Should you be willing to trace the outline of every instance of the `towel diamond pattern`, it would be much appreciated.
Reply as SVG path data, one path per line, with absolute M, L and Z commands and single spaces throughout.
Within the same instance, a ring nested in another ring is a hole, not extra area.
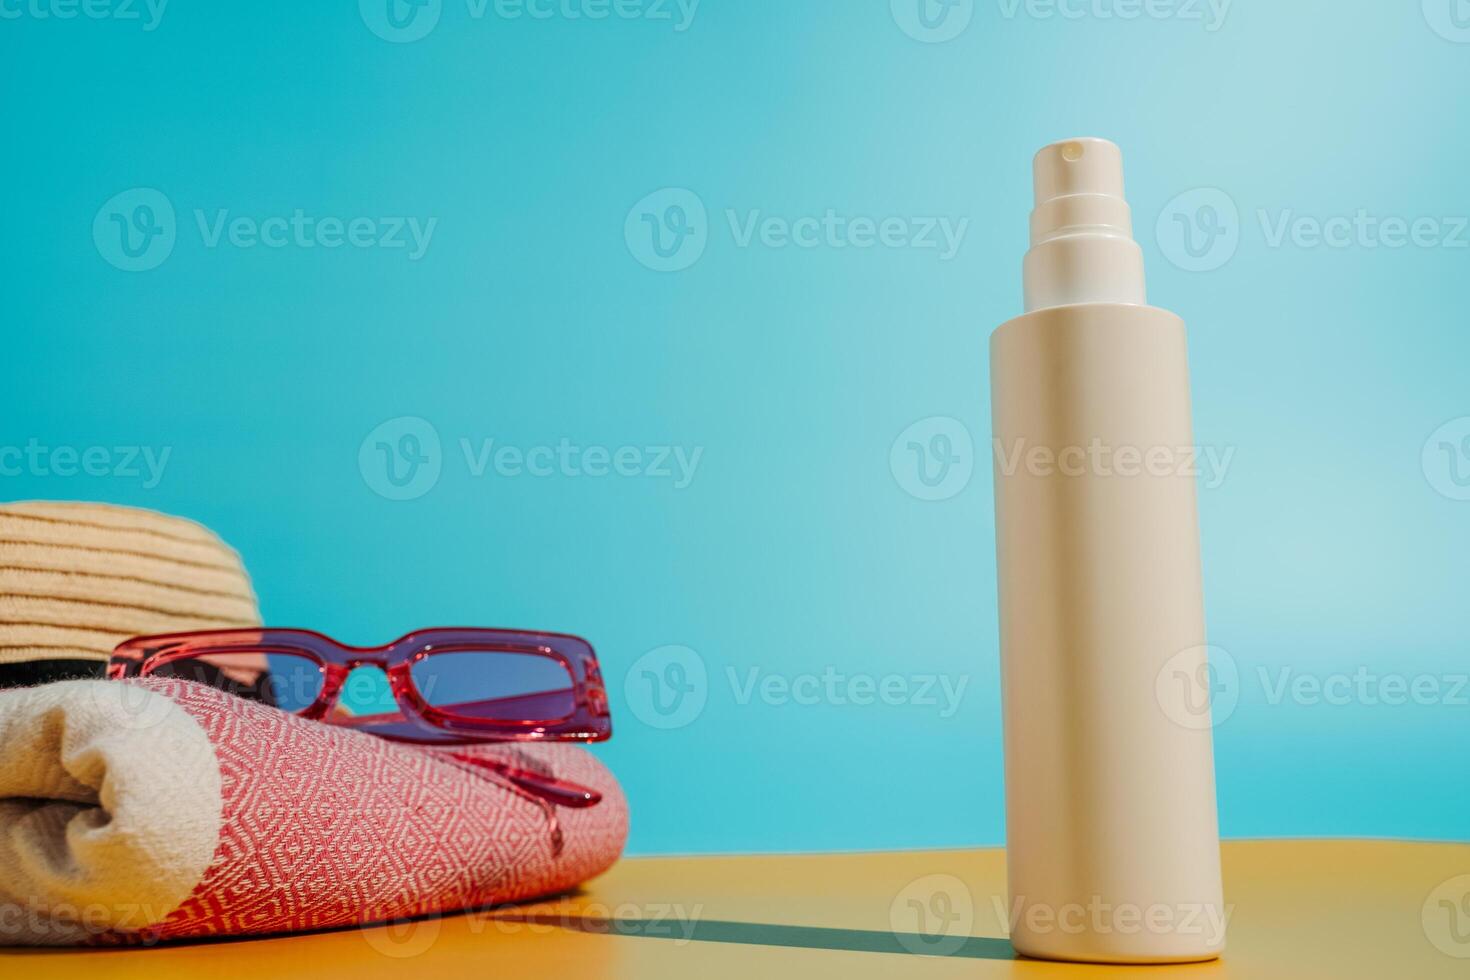
M 133 682 L 173 699 L 199 723 L 212 743 L 220 771 L 223 808 L 217 853 L 190 897 L 146 934 L 151 938 L 274 933 L 353 925 L 539 897 L 568 889 L 608 868 L 620 853 L 627 833 L 627 804 L 610 773 L 581 747 L 560 744 L 487 745 L 456 749 L 537 768 L 600 790 L 605 798 L 596 808 L 557 811 L 566 840 L 562 853 L 555 855 L 542 809 L 498 784 L 445 759 L 444 750 L 388 742 L 362 733 L 307 721 L 198 685 L 176 680 L 146 679 Z

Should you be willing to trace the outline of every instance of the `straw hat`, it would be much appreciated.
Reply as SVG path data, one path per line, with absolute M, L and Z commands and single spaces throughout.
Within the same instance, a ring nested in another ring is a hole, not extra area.
M 0 665 L 37 661 L 81 660 L 105 663 L 116 644 L 137 635 L 194 630 L 258 626 L 261 620 L 250 581 L 238 555 L 208 529 L 194 522 L 149 511 L 101 504 L 58 502 L 0 503 Z

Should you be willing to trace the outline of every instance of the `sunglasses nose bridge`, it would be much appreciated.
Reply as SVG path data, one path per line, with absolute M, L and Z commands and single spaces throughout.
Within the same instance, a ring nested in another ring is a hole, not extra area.
M 370 654 L 355 654 L 342 662 L 341 673 L 344 682 L 350 684 L 354 676 L 362 677 L 361 682 L 371 687 L 375 687 L 383 681 L 369 678 L 374 674 L 384 675 L 389 689 L 396 697 L 406 681 L 404 673 L 390 663 L 387 657 Z M 369 672 L 367 676 L 362 675 L 363 670 Z
M 403 700 L 403 679 L 397 666 L 393 665 L 388 657 L 375 651 L 359 651 L 355 650 L 337 660 L 328 670 L 330 681 L 323 699 L 334 703 L 338 712 L 345 710 L 350 715 L 369 715 L 386 714 L 402 710 Z

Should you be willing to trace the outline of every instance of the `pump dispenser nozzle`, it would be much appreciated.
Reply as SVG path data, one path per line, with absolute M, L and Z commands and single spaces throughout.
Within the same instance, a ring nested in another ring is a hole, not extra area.
M 1040 149 L 1033 161 L 1035 205 L 1031 215 L 1031 245 L 1023 264 L 1025 311 L 1082 303 L 1146 304 L 1142 251 L 1132 237 L 1130 210 L 1124 197 L 1121 151 L 1113 142 L 1096 138 L 1079 138 L 1057 142 Z

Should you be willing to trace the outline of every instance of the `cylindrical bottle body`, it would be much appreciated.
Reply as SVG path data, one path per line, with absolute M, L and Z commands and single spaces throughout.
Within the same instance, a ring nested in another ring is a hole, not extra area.
M 1209 708 L 1181 710 L 1175 684 L 1196 684 L 1205 676 L 1206 656 L 1185 333 L 1182 321 L 1167 311 L 1135 304 L 1085 304 L 1036 310 L 1000 326 L 990 341 L 1006 776 L 1011 935 L 1016 950 L 1034 957 L 1107 962 L 1178 962 L 1214 958 L 1224 946 L 1224 923 Z

